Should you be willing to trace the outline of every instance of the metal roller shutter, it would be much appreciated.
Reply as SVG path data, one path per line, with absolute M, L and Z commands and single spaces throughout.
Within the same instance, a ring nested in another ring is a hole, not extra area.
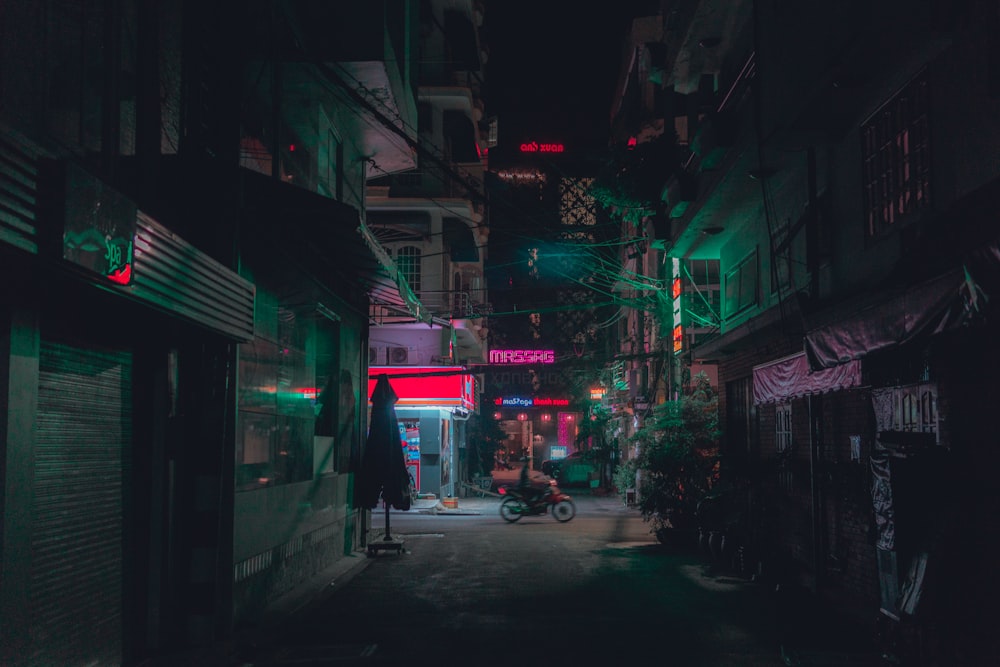
M 31 595 L 34 665 L 120 665 L 122 649 L 123 533 L 123 483 L 127 470 L 125 454 L 131 440 L 131 354 L 120 351 L 101 351 L 45 341 L 41 343 L 34 481 Z

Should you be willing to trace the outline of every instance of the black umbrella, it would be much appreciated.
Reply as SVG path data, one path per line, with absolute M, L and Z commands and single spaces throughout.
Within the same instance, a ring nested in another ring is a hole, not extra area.
M 358 480 L 358 502 L 360 506 L 371 509 L 377 507 L 380 497 L 385 503 L 385 542 L 391 541 L 389 518 L 389 506 L 402 510 L 410 510 L 410 482 L 404 459 L 400 434 L 395 408 L 398 398 L 391 386 L 387 374 L 380 374 L 371 397 L 371 421 Z

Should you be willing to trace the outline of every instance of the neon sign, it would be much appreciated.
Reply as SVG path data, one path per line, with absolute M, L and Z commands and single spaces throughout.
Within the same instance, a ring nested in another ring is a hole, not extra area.
M 554 363 L 554 350 L 525 350 L 511 349 L 505 350 L 491 350 L 489 354 L 489 362 L 492 364 L 521 364 L 542 363 L 549 364 Z
M 560 143 L 540 143 L 532 141 L 530 142 L 522 143 L 519 150 L 523 153 L 533 153 L 537 152 L 548 153 L 562 153 L 565 149 L 564 145 Z
M 681 311 L 681 299 L 682 293 L 680 271 L 680 260 L 677 258 L 672 258 L 672 276 L 673 280 L 672 291 L 672 311 L 673 318 L 672 341 L 673 352 L 676 354 L 683 350 L 683 333 Z
M 569 399 L 565 398 L 531 397 L 524 398 L 522 397 L 499 397 L 494 400 L 495 405 L 507 407 L 529 407 L 552 406 L 569 406 Z
M 137 210 L 135 203 L 102 182 L 90 173 L 79 167 L 68 164 L 65 175 L 65 211 L 63 215 L 62 258 L 97 274 L 110 282 L 120 285 L 129 285 L 133 277 L 134 244 Z

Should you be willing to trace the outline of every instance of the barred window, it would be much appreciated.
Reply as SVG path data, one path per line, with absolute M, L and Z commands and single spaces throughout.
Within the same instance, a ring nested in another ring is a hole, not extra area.
M 781 452 L 791 449 L 792 443 L 791 412 L 791 403 L 784 403 L 776 406 L 775 417 L 775 433 L 776 451 Z
M 421 252 L 420 248 L 413 246 L 404 246 L 398 249 L 396 261 L 397 266 L 412 290 L 417 293 L 421 290 Z
M 864 207 L 866 219 L 866 238 L 877 238 L 890 233 L 908 215 L 929 207 L 930 184 L 929 179 L 930 161 L 929 148 L 928 91 L 927 77 L 925 72 L 916 77 L 866 121 L 861 128 L 864 189 Z

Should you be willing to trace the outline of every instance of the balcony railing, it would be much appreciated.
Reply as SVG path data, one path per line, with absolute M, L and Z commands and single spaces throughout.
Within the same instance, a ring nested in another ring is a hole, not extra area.
M 478 292 L 460 292 L 445 290 L 440 291 L 428 290 L 421 290 L 418 294 L 421 303 L 432 312 L 435 317 L 448 317 L 458 319 L 465 319 L 480 318 L 492 311 L 492 304 L 485 302 L 482 295 Z

